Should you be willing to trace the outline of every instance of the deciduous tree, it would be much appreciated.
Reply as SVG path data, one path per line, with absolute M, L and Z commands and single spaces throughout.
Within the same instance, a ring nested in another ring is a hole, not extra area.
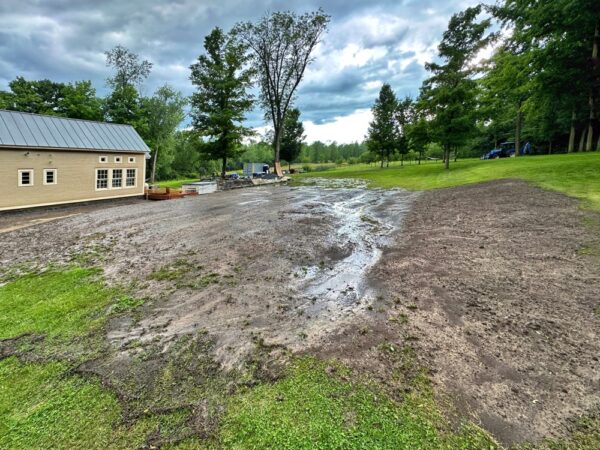
M 237 24 L 233 31 L 237 37 L 251 52 L 253 65 L 256 71 L 260 88 L 260 102 L 265 112 L 265 117 L 272 122 L 274 134 L 274 160 L 277 167 L 279 163 L 284 122 L 287 113 L 294 101 L 297 89 L 303 77 L 306 68 L 312 59 L 312 54 L 328 25 L 330 17 L 320 9 L 314 12 L 298 15 L 292 12 L 276 12 L 265 16 L 256 23 L 247 22 Z

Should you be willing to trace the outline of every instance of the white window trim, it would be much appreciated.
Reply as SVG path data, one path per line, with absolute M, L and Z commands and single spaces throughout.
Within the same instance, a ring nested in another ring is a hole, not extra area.
M 21 187 L 29 187 L 34 185 L 34 169 L 18 169 L 18 186 Z M 22 173 L 24 173 L 25 172 L 29 172 L 30 174 L 30 183 L 28 184 L 22 184 Z
M 124 188 L 129 189 L 136 188 L 137 186 L 137 168 L 127 168 L 129 169 L 125 169 L 124 186 Z M 127 174 L 127 170 L 133 170 L 135 175 L 134 176 L 134 185 L 131 186 L 127 185 L 127 178 L 128 180 Z
M 102 156 L 99 156 L 99 163 L 106 164 L 104 163 L 108 163 L 108 156 L 104 155 L 100 155 Z
M 56 185 L 57 183 L 57 169 L 55 168 L 47 168 L 43 170 L 43 184 L 46 185 Z M 48 172 L 52 172 L 54 173 L 53 178 L 53 182 L 48 184 L 47 179 L 47 174 Z
M 117 169 L 113 168 L 114 169 L 110 169 L 110 175 L 109 173 L 110 182 L 109 187 L 110 185 L 110 189 L 123 189 L 125 180 L 125 179 L 124 175 L 123 177 L 124 169 L 118 168 Z M 112 184 L 113 178 L 113 174 L 115 170 L 117 170 L 121 171 L 121 186 L 115 187 Z
M 94 183 L 95 191 L 102 191 L 109 190 L 112 182 L 111 175 L 111 171 L 110 169 L 102 168 L 96 168 L 95 171 L 95 179 Z M 105 188 L 99 188 L 98 185 L 98 171 L 100 170 L 106 170 L 107 172 L 107 187 Z
M 121 161 L 123 161 L 121 156 L 115 156 L 114 159 L 114 163 L 119 164 L 123 162 Z
M 135 163 L 136 161 L 136 157 L 130 157 L 132 156 L 128 157 L 128 163 Z

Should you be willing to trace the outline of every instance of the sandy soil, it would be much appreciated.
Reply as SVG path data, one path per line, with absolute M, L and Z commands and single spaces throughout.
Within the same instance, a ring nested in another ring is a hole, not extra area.
M 121 206 L 72 207 L 0 215 L 0 274 L 25 267 L 72 262 L 102 266 L 109 282 L 130 285 L 147 303 L 132 316 L 120 316 L 109 323 L 105 333 L 112 352 L 81 369 L 100 375 L 126 399 L 143 396 L 144 382 L 131 392 L 137 378 L 115 386 L 134 372 L 152 374 L 161 365 L 180 357 L 187 379 L 241 371 L 256 360 L 257 347 L 264 358 L 275 365 L 291 352 L 338 358 L 399 393 L 409 368 L 394 349 L 411 348 L 421 363 L 429 368 L 439 392 L 449 393 L 460 414 L 469 413 L 506 444 L 566 433 L 570 420 L 599 408 L 600 315 L 593 313 L 599 305 L 600 280 L 594 228 L 598 216 L 580 211 L 575 201 L 519 182 L 503 181 L 419 194 L 398 190 L 370 190 L 345 182 L 333 189 L 323 186 L 254 188 L 160 203 L 133 201 Z M 194 338 L 189 350 L 203 356 L 190 365 L 176 345 L 185 338 Z M 154 356 L 140 365 L 132 366 L 150 348 Z M 172 391 L 169 400 L 182 394 Z
M 463 411 L 468 409 L 501 441 L 507 444 L 567 433 L 571 419 L 598 411 L 600 404 L 600 313 L 600 270 L 598 254 L 598 215 L 579 210 L 576 201 L 556 193 L 546 192 L 517 181 L 501 181 L 425 193 L 408 219 L 402 242 L 385 251 L 380 264 L 371 273 L 386 292 L 395 292 L 400 303 L 411 304 L 409 327 L 417 340 L 418 354 L 432 370 L 434 381 L 454 396 Z

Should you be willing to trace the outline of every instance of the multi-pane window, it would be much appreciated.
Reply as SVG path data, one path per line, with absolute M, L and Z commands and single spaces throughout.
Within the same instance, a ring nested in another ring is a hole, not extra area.
M 126 187 L 135 187 L 136 185 L 136 169 L 127 169 L 126 172 Z
M 18 186 L 32 186 L 34 182 L 34 173 L 32 169 L 21 169 L 23 170 L 18 170 Z
M 57 169 L 44 169 L 44 184 L 46 185 L 50 185 L 57 184 Z
M 122 187 L 123 169 L 113 169 L 112 172 L 112 188 L 120 188 Z
M 108 169 L 97 169 L 96 172 L 96 189 L 108 189 Z

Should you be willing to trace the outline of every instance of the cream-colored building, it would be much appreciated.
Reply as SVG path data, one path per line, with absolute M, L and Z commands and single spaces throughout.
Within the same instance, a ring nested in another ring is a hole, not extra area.
M 0 211 L 38 206 L 53 205 L 122 197 L 141 196 L 144 192 L 145 168 L 149 149 L 132 126 L 0 110 Z

